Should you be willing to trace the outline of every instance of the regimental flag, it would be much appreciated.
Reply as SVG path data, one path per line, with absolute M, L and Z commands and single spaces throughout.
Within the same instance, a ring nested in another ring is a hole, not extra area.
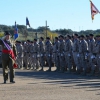
M 30 24 L 28 18 L 26 16 L 26 27 L 28 25 L 30 28 Z
M 92 2 L 91 0 L 90 0 L 91 12 L 91 17 L 93 21 L 94 19 L 94 15 L 98 14 L 99 13 L 100 13 L 98 9 L 96 7 Z
M 18 37 L 18 29 L 16 24 L 16 20 L 15 22 L 15 26 L 14 33 L 14 39 L 15 41 Z

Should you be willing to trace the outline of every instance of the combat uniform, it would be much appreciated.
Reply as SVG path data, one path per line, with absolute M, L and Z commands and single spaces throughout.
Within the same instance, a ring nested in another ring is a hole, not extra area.
M 95 44 L 95 40 L 94 39 L 90 39 L 89 41 L 88 50 L 89 54 L 88 52 L 89 65 L 88 67 L 92 68 L 91 69 L 91 74 L 93 74 L 95 69 L 95 66 L 93 62 L 93 56 Z
M 25 69 L 30 69 L 28 68 L 29 58 L 29 44 L 25 43 L 23 49 L 24 47 L 23 51 L 24 55 L 24 58 L 23 61 L 24 59 Z
M 52 48 L 53 50 L 51 41 L 46 41 L 45 48 L 45 50 L 47 62 L 49 66 L 49 70 L 47 71 L 51 71 L 52 63 Z
M 40 58 L 39 56 L 40 60 L 40 66 L 43 68 L 41 69 L 43 72 L 44 62 L 45 50 L 45 46 L 43 41 L 39 42 L 39 52 Z
M 39 49 L 39 45 L 36 41 L 36 43 L 34 43 L 33 50 L 34 64 L 36 68 L 36 70 L 39 69 L 39 55 L 38 57 Z
M 23 68 L 23 47 L 20 41 L 18 41 L 18 43 L 16 47 L 17 51 L 17 57 L 16 62 L 17 60 L 18 66 L 19 68 Z
M 59 56 L 58 49 L 60 42 L 59 41 L 55 41 L 54 45 L 53 46 L 53 57 L 56 68 L 56 71 L 60 71 L 60 61 Z
M 65 68 L 65 57 L 64 53 L 65 41 L 64 40 L 60 40 L 60 44 L 58 45 L 58 49 L 60 61 L 60 66 L 61 72 L 64 72 Z
M 72 64 L 72 48 L 73 44 L 71 40 L 69 39 L 68 38 L 65 42 L 65 49 L 64 47 L 65 55 L 65 59 L 66 65 L 68 68 L 68 72 L 70 73 L 71 72 Z
M 85 59 L 86 55 L 86 54 L 88 50 L 88 44 L 87 43 L 84 39 L 80 41 L 79 46 L 79 50 L 80 62 L 80 67 L 83 68 L 83 73 L 85 76 L 86 72 L 86 67 L 87 69 L 86 61 L 86 57 Z
M 79 50 L 79 40 L 78 39 L 74 39 L 73 46 L 73 51 L 72 49 L 73 53 L 73 56 L 74 60 L 77 70 L 78 73 L 80 73 L 80 63 Z

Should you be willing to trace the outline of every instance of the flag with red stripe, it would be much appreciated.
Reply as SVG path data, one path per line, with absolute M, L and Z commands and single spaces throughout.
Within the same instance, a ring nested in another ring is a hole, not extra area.
M 92 2 L 91 0 L 90 0 L 91 10 L 91 17 L 93 21 L 94 19 L 94 15 L 98 14 L 99 12 L 100 14 L 100 12 Z

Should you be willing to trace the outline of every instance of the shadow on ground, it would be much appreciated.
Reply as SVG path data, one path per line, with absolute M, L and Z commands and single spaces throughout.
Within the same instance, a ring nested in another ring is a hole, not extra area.
M 49 84 L 53 85 L 62 84 L 60 87 L 68 88 L 69 87 L 73 87 L 73 89 L 79 89 L 86 88 L 86 90 L 88 86 L 89 89 L 85 91 L 100 91 L 100 77 L 94 77 L 96 76 L 91 77 L 87 76 L 76 75 L 72 73 L 72 74 L 61 73 L 55 72 L 42 72 L 36 71 L 38 72 L 33 71 L 29 71 L 25 70 L 26 71 L 22 70 L 17 70 L 16 72 L 16 76 L 21 77 L 26 80 L 27 78 L 31 78 L 32 80 L 32 78 L 39 79 L 43 79 L 47 80 L 44 82 L 44 81 L 40 83 L 40 85 L 41 83 L 45 84 Z M 34 83 L 35 82 L 31 83 L 27 83 L 30 84 L 39 84 L 39 83 Z M 1 73 L 2 73 L 1 69 L 0 72 Z M 100 95 L 99 93 L 96 95 Z

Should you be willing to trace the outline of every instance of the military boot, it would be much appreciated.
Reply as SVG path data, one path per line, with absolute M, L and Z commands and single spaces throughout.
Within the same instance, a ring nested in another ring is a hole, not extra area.
M 80 73 L 80 69 L 76 69 L 78 70 L 74 73 L 77 75 L 81 74 Z
M 84 70 L 81 74 L 82 76 L 86 76 L 86 70 Z
M 92 69 L 89 75 L 88 73 L 88 76 L 93 76 L 95 73 L 94 69 L 93 71 Z

